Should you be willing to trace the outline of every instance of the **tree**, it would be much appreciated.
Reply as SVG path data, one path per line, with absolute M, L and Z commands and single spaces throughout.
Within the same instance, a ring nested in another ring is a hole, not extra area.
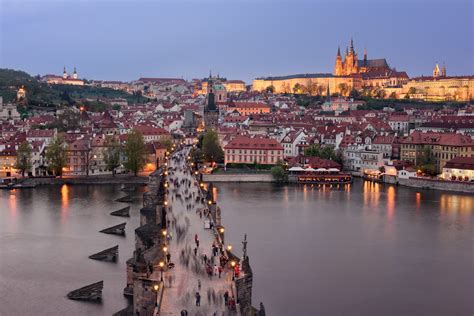
M 339 90 L 342 96 L 346 96 L 347 93 L 349 89 L 348 85 L 345 83 L 340 83 L 339 86 Z
M 312 145 L 307 148 L 306 147 L 305 154 L 307 156 L 313 156 L 318 157 L 324 159 L 333 160 L 339 163 L 342 163 L 342 156 L 340 152 L 336 152 L 333 147 L 329 146 L 322 146 L 318 144 L 316 145 Z
M 435 158 L 430 147 L 426 146 L 427 147 L 424 147 L 422 152 L 420 156 L 418 157 L 417 162 L 418 162 L 417 167 L 418 170 L 421 170 L 422 173 L 427 174 L 433 176 L 437 175 L 436 168 L 436 163 Z
M 417 91 L 415 87 L 410 87 L 408 91 L 408 94 L 413 95 L 411 94 L 416 94 Z
M 53 172 L 57 176 L 61 176 L 62 178 L 62 173 L 63 169 L 67 164 L 67 159 L 66 146 L 64 138 L 60 136 L 56 136 L 46 150 L 46 157 L 48 162 L 48 166 L 49 170 Z
M 22 177 L 24 177 L 25 172 L 30 170 L 32 168 L 32 164 L 31 160 L 32 150 L 30 145 L 27 141 L 23 141 L 20 145 L 17 151 L 17 158 L 15 166 L 16 170 L 17 168 L 21 173 Z
M 144 167 L 146 161 L 145 157 L 146 153 L 146 149 L 144 141 L 143 136 L 140 132 L 135 129 L 128 133 L 127 137 L 127 141 L 124 149 L 124 153 L 126 158 L 125 164 L 124 165 L 126 169 L 133 172 L 136 177 L 139 171 Z
M 360 97 L 360 92 L 359 94 L 358 90 L 354 89 L 352 89 L 349 94 L 349 97 L 355 99 L 359 99 Z
M 275 87 L 272 85 L 271 85 L 267 87 L 266 90 L 267 93 L 272 93 L 272 95 L 275 91 Z
M 166 147 L 166 150 L 171 152 L 173 144 L 173 142 L 168 138 L 162 138 L 159 142 L 164 146 Z
M 282 165 L 276 165 L 271 168 L 271 172 L 272 176 L 276 181 L 281 183 L 283 182 L 287 182 L 288 180 L 288 176 L 284 169 Z
M 122 149 L 120 143 L 115 137 L 109 135 L 107 136 L 106 136 L 104 144 L 106 148 L 103 152 L 104 162 L 106 163 L 107 167 L 108 170 L 112 171 L 114 177 L 115 175 L 115 169 L 120 166 L 120 157 Z
M 293 92 L 296 94 L 298 94 L 302 93 L 302 86 L 298 83 L 296 83 L 293 88 Z
M 214 161 L 219 162 L 223 160 L 224 154 L 222 149 L 219 144 L 217 132 L 212 130 L 208 130 L 204 135 L 202 142 L 202 152 L 205 161 L 209 162 Z

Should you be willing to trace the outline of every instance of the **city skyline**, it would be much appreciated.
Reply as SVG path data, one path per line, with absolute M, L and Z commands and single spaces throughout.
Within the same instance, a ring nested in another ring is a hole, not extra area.
M 40 4 L 33 1 L 3 1 L 1 13 L 0 67 L 24 70 L 33 75 L 51 73 L 60 74 L 65 65 L 70 73 L 75 65 L 80 78 L 129 81 L 143 77 L 157 77 L 202 78 L 212 71 L 230 79 L 243 79 L 248 85 L 256 77 L 308 73 L 332 73 L 337 46 L 343 51 L 353 37 L 359 56 L 366 48 L 369 58 L 386 57 L 391 67 L 407 71 L 410 77 L 430 74 L 435 63 L 446 63 L 448 75 L 468 75 L 474 72 L 472 37 L 472 3 L 468 1 L 442 1 L 428 2 L 360 1 L 356 3 L 299 1 L 295 4 L 280 1 L 271 5 L 265 1 L 254 3 L 243 1 L 229 3 L 182 1 L 175 3 L 165 1 L 157 3 L 142 0 L 138 7 L 128 3 L 105 1 L 94 3 L 81 1 L 65 4 L 58 1 L 50 1 Z

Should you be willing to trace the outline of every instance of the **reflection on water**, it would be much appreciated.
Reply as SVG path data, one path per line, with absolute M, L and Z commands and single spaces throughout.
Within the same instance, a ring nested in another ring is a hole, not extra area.
M 350 185 L 277 185 L 266 183 L 216 184 L 219 198 L 227 242 L 238 245 L 246 232 L 249 240 L 248 251 L 254 274 L 254 300 L 256 305 L 262 300 L 269 315 L 407 315 L 407 309 L 413 315 L 469 315 L 471 311 L 472 281 L 472 244 L 474 197 L 470 195 L 408 188 L 356 180 Z M 110 315 L 126 305 L 122 292 L 125 282 L 125 261 L 132 255 L 134 230 L 138 225 L 139 200 L 133 204 L 125 238 L 100 234 L 99 230 L 118 223 L 109 213 L 125 205 L 113 201 L 124 194 L 115 186 L 62 186 L 0 192 L 0 315 L 34 315 L 40 307 L 43 315 Z M 65 299 L 63 295 L 72 289 L 101 279 L 105 281 L 103 305 L 82 304 Z M 120 257 L 117 265 L 88 260 L 88 255 L 119 243 Z M 241 256 L 241 247 L 235 247 L 235 252 Z
M 226 239 L 237 245 L 245 232 L 248 236 L 250 260 L 254 274 L 254 300 L 263 301 L 269 314 L 276 315 L 468 315 L 472 312 L 471 295 L 474 291 L 471 279 L 473 262 L 472 255 L 473 208 L 474 197 L 469 195 L 429 190 L 420 190 L 376 183 L 355 179 L 353 184 L 344 186 L 300 185 L 281 186 L 270 184 L 218 184 L 223 221 L 226 225 Z M 275 287 L 275 277 L 282 286 Z M 446 272 L 447 266 L 456 268 Z
M 138 225 L 138 212 L 141 202 L 131 203 L 131 218 L 127 220 L 127 238 L 117 238 L 97 232 L 117 223 L 117 219 L 108 213 L 125 205 L 113 200 L 123 195 L 118 186 L 47 186 L 30 189 L 5 191 L 0 189 L 0 315 L 110 315 L 125 307 L 127 303 L 122 294 L 126 278 L 126 270 L 125 263 L 132 255 L 134 240 L 134 230 Z M 66 299 L 65 295 L 71 290 L 99 280 L 104 280 L 103 304 L 86 304 Z M 91 254 L 117 244 L 119 245 L 119 257 L 116 265 L 88 259 Z M 141 196 L 143 189 L 136 193 Z

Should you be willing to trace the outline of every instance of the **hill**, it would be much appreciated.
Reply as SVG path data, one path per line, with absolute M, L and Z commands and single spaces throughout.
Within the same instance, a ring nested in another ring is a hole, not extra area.
M 23 71 L 8 69 L 0 69 L 0 96 L 3 96 L 4 102 L 10 102 L 16 100 L 16 93 L 19 88 L 24 86 L 26 90 L 26 106 L 31 107 L 55 107 L 59 105 L 75 105 L 80 99 L 89 98 L 87 99 L 109 98 L 107 99 L 123 98 L 127 100 L 130 104 L 146 102 L 148 100 L 140 95 L 132 95 L 123 91 L 106 88 L 102 88 L 87 86 L 55 85 L 48 85 L 47 83 L 41 82 L 39 77 L 34 77 Z

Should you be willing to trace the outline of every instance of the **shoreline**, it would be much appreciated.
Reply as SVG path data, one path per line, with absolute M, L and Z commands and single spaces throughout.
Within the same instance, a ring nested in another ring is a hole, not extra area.
M 47 185 L 104 185 L 127 184 L 139 186 L 146 186 L 149 180 L 149 176 L 130 176 L 116 175 L 115 177 L 108 175 L 103 176 L 87 176 L 64 178 L 31 178 L 19 179 L 16 185 L 9 187 L 4 187 L 1 189 L 24 189 Z M 421 178 L 411 178 L 407 179 L 397 179 L 394 181 L 373 181 L 384 184 L 390 184 L 421 189 L 444 191 L 463 193 L 474 193 L 474 183 L 467 183 L 443 181 Z M 265 173 L 239 173 L 225 174 L 219 173 L 217 174 L 203 174 L 203 181 L 207 182 L 234 183 L 277 183 L 273 178 L 271 174 Z M 364 177 L 352 174 L 354 178 L 364 179 Z M 297 184 L 291 181 L 287 184 Z
M 114 176 L 116 177 L 105 175 L 107 176 L 83 176 L 79 177 L 59 178 L 30 178 L 18 179 L 18 183 L 10 187 L 6 187 L 2 189 L 19 189 L 34 188 L 38 186 L 53 185 L 61 185 L 65 184 L 70 185 L 104 185 L 127 184 L 139 186 L 144 186 L 148 184 L 148 176 Z

